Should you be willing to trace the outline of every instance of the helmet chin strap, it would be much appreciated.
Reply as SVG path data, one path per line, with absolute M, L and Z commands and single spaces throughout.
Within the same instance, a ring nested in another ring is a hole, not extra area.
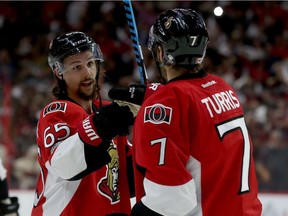
M 159 62 L 155 60 L 156 68 L 157 66 L 158 73 L 160 77 L 161 83 L 166 84 L 167 83 L 167 79 L 166 81 L 163 76 L 161 71 L 161 67 L 165 66 L 164 65 L 163 63 L 160 64 Z
M 100 93 L 99 79 L 100 75 L 100 61 L 97 61 L 97 72 L 95 78 L 96 82 L 97 96 L 99 100 L 99 104 L 101 108 L 102 106 L 102 99 Z
M 166 84 L 167 82 L 164 78 L 161 71 L 161 67 L 165 66 L 164 65 L 164 62 L 159 63 L 161 62 L 158 60 L 157 51 L 156 49 L 153 49 L 152 54 L 152 56 L 155 62 L 158 72 L 158 73 L 160 77 L 161 83 Z

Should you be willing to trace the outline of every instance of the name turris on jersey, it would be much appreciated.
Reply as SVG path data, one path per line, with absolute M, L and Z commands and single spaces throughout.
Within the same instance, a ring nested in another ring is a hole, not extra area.
M 201 100 L 202 104 L 204 104 L 208 111 L 211 118 L 213 118 L 215 114 L 220 114 L 229 111 L 233 109 L 236 109 L 240 107 L 240 103 L 239 101 L 232 90 L 228 90 L 230 91 L 225 91 L 213 94 L 214 95 L 205 98 Z

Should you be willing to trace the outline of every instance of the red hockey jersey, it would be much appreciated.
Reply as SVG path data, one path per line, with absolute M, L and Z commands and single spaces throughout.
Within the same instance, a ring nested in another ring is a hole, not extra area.
M 58 100 L 49 104 L 42 110 L 37 129 L 38 159 L 41 167 L 41 171 L 38 180 L 33 209 L 32 210 L 32 216 L 77 216 L 81 215 L 90 216 L 105 216 L 112 213 L 130 213 L 130 200 L 128 199 L 129 203 L 120 201 L 120 194 L 118 172 L 119 174 L 119 161 L 117 149 L 117 140 L 110 144 L 108 151 L 111 158 L 111 162 L 98 170 L 93 172 L 78 180 L 67 180 L 78 174 L 87 168 L 89 161 L 85 161 L 85 153 L 83 143 L 78 136 L 77 129 L 78 124 L 88 117 L 87 112 L 79 105 L 73 102 L 64 100 Z M 94 104 L 98 106 L 97 99 Z
M 239 99 L 233 89 L 219 77 L 202 72 L 198 74 L 189 74 L 173 80 L 160 89 L 144 102 L 134 123 L 133 150 L 135 161 L 138 168 L 135 175 L 136 187 L 136 198 L 153 211 L 166 216 L 177 216 L 181 215 L 198 216 L 261 216 L 262 206 L 258 198 L 258 190 L 253 158 L 252 143 L 248 133 Z

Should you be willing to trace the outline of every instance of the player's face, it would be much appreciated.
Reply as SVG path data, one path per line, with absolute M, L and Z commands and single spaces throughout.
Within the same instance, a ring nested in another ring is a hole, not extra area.
M 91 51 L 87 51 L 85 52 L 79 53 L 68 57 L 64 59 L 64 64 L 65 72 L 63 73 L 63 77 L 66 83 L 67 87 L 68 96 L 73 99 L 78 99 L 78 98 L 86 100 L 90 100 L 95 98 L 97 92 L 95 82 L 96 84 L 95 78 L 97 70 L 97 63 Z

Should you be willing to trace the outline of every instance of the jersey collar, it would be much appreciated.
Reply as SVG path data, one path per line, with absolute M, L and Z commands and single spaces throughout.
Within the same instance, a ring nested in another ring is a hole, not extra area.
M 196 73 L 190 73 L 179 76 L 174 78 L 169 81 L 168 82 L 168 83 L 173 82 L 178 80 L 182 80 L 191 79 L 200 78 L 204 77 L 208 75 L 202 68 L 201 70 L 200 70 Z
M 72 102 L 78 105 L 83 108 L 79 103 L 69 97 L 68 96 L 65 100 Z M 92 104 L 92 110 L 94 114 L 99 108 L 94 104 L 94 103 L 93 101 Z

